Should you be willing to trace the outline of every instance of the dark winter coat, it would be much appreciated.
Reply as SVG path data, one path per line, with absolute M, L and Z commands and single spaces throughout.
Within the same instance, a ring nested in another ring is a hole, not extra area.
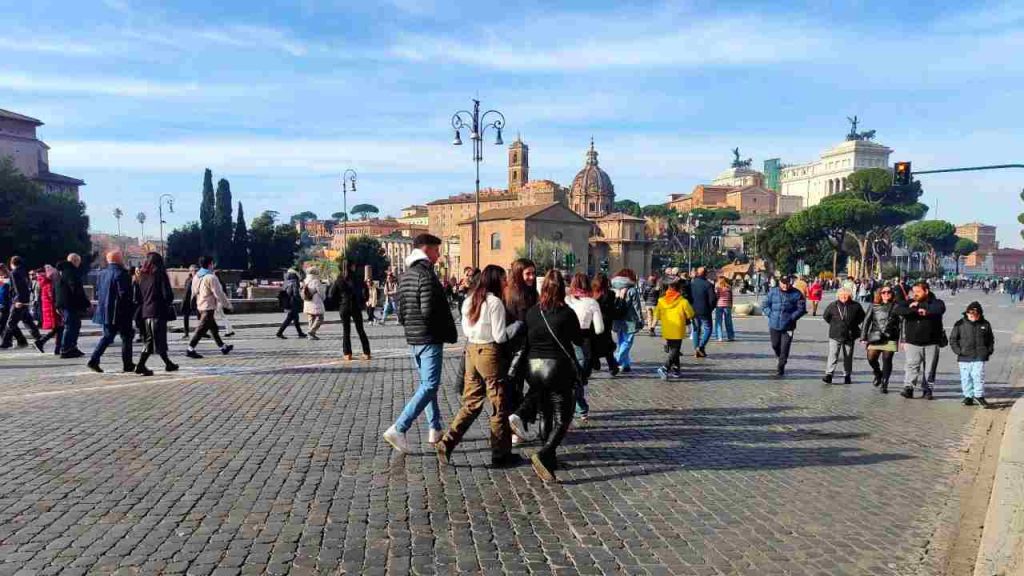
M 823 320 L 829 324 L 829 339 L 850 344 L 857 339 L 866 314 L 860 304 L 852 298 L 844 303 L 838 300 L 834 301 L 827 306 L 822 316 Z
M 930 293 L 928 299 L 922 303 L 916 303 L 916 301 L 900 302 L 896 305 L 896 314 L 904 319 L 904 339 L 907 343 L 918 346 L 937 345 L 941 342 L 943 328 L 942 319 L 946 309 L 943 301 L 937 298 Z M 923 308 L 928 312 L 923 317 L 918 311 Z
M 413 262 L 399 278 L 398 301 L 398 315 L 400 323 L 404 326 L 407 343 L 413 345 L 456 343 L 458 336 L 453 317 L 442 287 L 428 258 L 423 258 Z
M 170 312 L 174 297 L 169 278 L 166 271 L 161 270 L 150 274 L 142 274 L 138 282 L 141 299 L 141 318 L 171 320 L 172 316 Z
M 347 313 L 356 314 L 362 311 L 365 307 L 365 294 L 364 283 L 354 274 L 348 277 L 341 275 L 336 279 L 332 291 L 332 295 L 337 298 L 339 312 L 343 314 Z
M 293 272 L 286 275 L 283 289 L 289 298 L 290 304 L 289 311 L 302 311 L 302 306 L 301 285 L 297 274 Z
M 30 304 L 32 300 L 32 287 L 25 267 L 23 266 L 11 270 L 10 277 L 11 301 L 12 305 L 17 303 L 26 304 Z
M 950 332 L 949 337 L 950 348 L 958 357 L 958 362 L 988 361 L 994 351 L 994 334 L 990 324 L 982 315 L 977 322 L 970 321 L 965 316 L 957 321 Z
M 696 277 L 690 283 L 690 290 L 691 296 L 690 301 L 697 317 L 704 318 L 711 318 L 716 307 L 717 301 L 717 294 L 714 284 L 702 277 Z
M 60 272 L 60 278 L 56 293 L 56 303 L 59 310 L 69 310 L 75 313 L 81 313 L 86 311 L 90 304 L 78 269 L 68 261 L 58 263 L 57 268 Z
M 869 305 L 862 331 L 862 339 L 869 343 L 882 344 L 892 341 L 898 341 L 900 332 L 900 319 L 895 313 L 896 304 L 893 302 L 888 304 L 873 304 Z
M 122 327 L 130 327 L 136 306 L 134 299 L 134 289 L 130 273 L 124 268 L 117 264 L 110 264 L 100 272 L 96 285 L 96 293 L 97 303 L 93 318 L 93 322 L 100 325 L 114 325 Z
M 793 286 L 783 292 L 779 286 L 771 289 L 762 302 L 762 312 L 768 319 L 770 330 L 787 331 L 795 330 L 797 321 L 806 313 L 806 301 L 802 293 Z

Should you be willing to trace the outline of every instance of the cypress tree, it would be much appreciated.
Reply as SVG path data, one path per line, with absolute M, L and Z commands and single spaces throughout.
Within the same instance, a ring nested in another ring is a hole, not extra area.
M 238 202 L 237 219 L 234 230 L 234 234 L 232 244 L 233 255 L 231 264 L 233 268 L 244 270 L 249 270 L 248 251 L 249 237 L 243 210 L 242 202 Z
M 200 245 L 202 253 L 206 255 L 214 255 L 216 246 L 215 199 L 211 170 L 207 168 L 204 175 L 202 198 L 200 209 L 200 221 L 201 241 Z
M 220 179 L 217 185 L 214 221 L 215 225 L 215 252 L 218 258 L 223 261 L 224 267 L 233 266 L 232 260 L 234 256 L 234 252 L 232 248 L 232 202 L 230 184 L 226 179 Z

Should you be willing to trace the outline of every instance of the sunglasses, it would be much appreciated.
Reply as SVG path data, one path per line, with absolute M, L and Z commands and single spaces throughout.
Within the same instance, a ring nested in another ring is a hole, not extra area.
M 888 290 L 884 290 L 879 293 L 883 295 L 888 294 L 892 294 L 892 291 Z

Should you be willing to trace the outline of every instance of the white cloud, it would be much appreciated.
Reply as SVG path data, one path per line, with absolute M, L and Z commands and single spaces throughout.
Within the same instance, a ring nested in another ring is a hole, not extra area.
M 99 54 L 103 51 L 96 45 L 69 39 L 38 37 L 34 35 L 24 35 L 19 38 L 8 33 L 0 37 L 0 51 L 30 52 L 35 53 L 58 54 L 68 56 L 86 56 Z
M 106 78 L 98 77 L 45 76 L 37 74 L 27 74 L 15 72 L 0 72 L 0 89 L 24 92 L 92 94 L 115 96 L 142 97 L 170 97 L 187 95 L 199 91 L 199 85 L 192 83 L 171 83 L 139 79 L 110 77 Z

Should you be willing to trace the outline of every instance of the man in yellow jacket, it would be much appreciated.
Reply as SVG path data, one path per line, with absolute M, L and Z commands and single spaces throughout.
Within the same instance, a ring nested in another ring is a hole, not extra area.
M 680 376 L 680 352 L 682 341 L 687 337 L 687 327 L 695 315 L 694 309 L 683 295 L 684 281 L 680 279 L 671 284 L 664 295 L 659 298 L 654 314 L 656 321 L 660 321 L 662 325 L 662 335 L 666 342 L 668 356 L 664 366 L 658 368 L 658 374 L 663 380 L 667 380 L 670 370 L 676 377 Z

